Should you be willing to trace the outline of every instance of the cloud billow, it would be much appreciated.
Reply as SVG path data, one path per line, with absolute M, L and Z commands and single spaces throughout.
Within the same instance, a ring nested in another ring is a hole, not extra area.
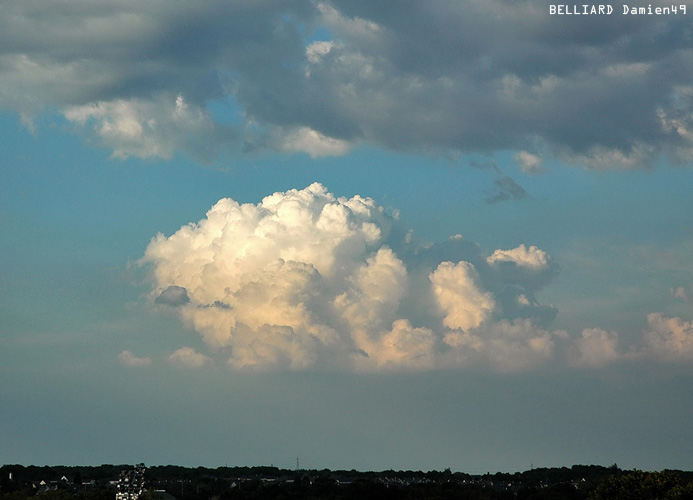
M 224 151 L 270 148 L 289 153 L 304 151 L 314 156 L 345 154 L 352 146 L 363 142 L 397 151 L 472 153 L 511 150 L 524 170 L 537 174 L 544 157 L 600 169 L 651 166 L 662 155 L 675 163 L 690 164 L 693 157 L 693 57 L 689 49 L 690 27 L 686 16 L 550 16 L 545 2 L 463 1 L 398 2 L 397 7 L 366 1 L 324 1 L 210 2 L 190 4 L 112 2 L 98 6 L 90 2 L 52 3 L 36 8 L 31 2 L 5 1 L 0 26 L 1 108 L 19 113 L 27 124 L 42 110 L 58 108 L 76 128 L 94 136 L 117 157 L 169 157 L 181 150 L 207 161 Z M 209 107 L 229 99 L 241 110 L 234 120 L 220 120 Z M 525 195 L 516 186 L 502 180 L 493 201 Z M 331 34 L 315 41 L 315 33 Z

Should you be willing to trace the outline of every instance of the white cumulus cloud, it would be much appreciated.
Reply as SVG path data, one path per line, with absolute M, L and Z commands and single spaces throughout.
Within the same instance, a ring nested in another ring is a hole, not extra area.
M 161 96 L 156 100 L 134 99 L 118 99 L 110 101 L 101 101 L 91 104 L 66 107 L 63 114 L 71 122 L 84 126 L 90 124 L 102 143 L 113 150 L 113 156 L 119 158 L 134 156 L 142 158 L 153 157 L 169 158 L 183 145 L 192 152 L 202 156 L 203 152 L 195 143 L 198 138 L 217 135 L 219 128 L 204 110 L 187 103 L 182 96 L 177 96 Z
M 440 307 L 444 314 L 443 323 L 448 328 L 465 330 L 476 327 L 489 317 L 495 305 L 492 294 L 479 290 L 476 284 L 477 274 L 472 264 L 465 262 L 454 264 L 450 262 L 442 262 L 429 278 L 434 286 L 434 293 Z
M 350 148 L 349 142 L 342 140 L 329 137 L 308 127 L 301 127 L 287 132 L 280 138 L 280 144 L 278 149 L 289 153 L 304 152 L 309 154 L 311 158 L 315 158 L 327 156 L 338 156 L 346 154 Z
M 540 304 L 535 295 L 559 270 L 549 253 L 536 247 L 521 245 L 483 255 L 479 247 L 457 235 L 444 243 L 415 248 L 396 218 L 368 197 L 337 197 L 317 182 L 305 188 L 273 193 L 256 204 L 241 204 L 229 198 L 220 199 L 199 222 L 186 225 L 169 236 L 160 234 L 153 238 L 140 262 L 150 270 L 153 281 L 152 302 L 178 314 L 185 323 L 199 333 L 210 351 L 225 359 L 232 370 L 293 370 L 332 369 L 361 371 L 434 369 L 467 366 L 487 366 L 494 370 L 510 372 L 541 366 L 565 350 L 573 366 L 601 366 L 623 357 L 616 332 L 585 328 L 580 339 L 571 340 L 568 333 L 547 328 L 557 311 L 553 306 Z M 650 314 L 651 332 L 647 335 L 648 349 L 662 357 L 689 356 L 693 350 L 689 323 Z M 206 355 L 184 347 L 168 359 L 184 366 L 200 366 L 211 362 Z M 556 348 L 564 342 L 568 350 Z
M 381 315 L 392 315 L 397 306 L 397 286 L 403 275 L 401 264 L 382 242 L 392 219 L 372 200 L 356 196 L 349 199 L 335 197 L 318 183 L 303 190 L 294 190 L 269 196 L 256 205 L 241 205 L 230 199 L 220 200 L 198 224 L 185 226 L 169 238 L 159 234 L 149 245 L 143 261 L 153 263 L 158 295 L 174 286 L 186 289 L 189 301 L 180 307 L 181 316 L 195 328 L 212 348 L 227 348 L 230 354 L 229 362 L 234 368 L 277 367 L 300 369 L 315 365 L 322 352 L 357 351 L 375 328 L 382 327 Z M 366 331 L 362 337 L 352 338 L 347 334 L 353 330 Z
M 489 264 L 510 263 L 520 267 L 535 270 L 540 270 L 547 267 L 549 262 L 549 257 L 547 253 L 539 249 L 535 246 L 525 247 L 525 245 L 521 245 L 516 248 L 509 250 L 496 250 L 487 260 Z

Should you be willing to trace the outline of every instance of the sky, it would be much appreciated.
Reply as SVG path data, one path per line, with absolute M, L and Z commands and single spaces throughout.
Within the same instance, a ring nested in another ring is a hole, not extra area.
M 634 15 L 615 3 L 611 15 L 551 15 L 549 3 L 538 0 L 327 1 L 255 0 L 175 2 L 7 0 L 0 7 L 0 461 L 27 465 L 170 464 L 205 467 L 260 465 L 358 470 L 451 469 L 475 474 L 588 464 L 655 470 L 693 468 L 693 196 L 693 4 L 631 4 L 667 8 L 666 14 Z

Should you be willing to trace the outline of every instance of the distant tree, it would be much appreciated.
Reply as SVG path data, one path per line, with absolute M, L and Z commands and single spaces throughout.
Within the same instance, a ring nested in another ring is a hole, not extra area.
M 144 492 L 140 497 L 144 500 L 161 500 L 163 496 L 159 493 L 153 488 L 150 488 Z
M 71 500 L 73 496 L 69 491 L 62 489 L 53 490 L 44 492 L 45 493 L 40 493 L 37 497 L 43 500 Z
M 678 475 L 668 471 L 658 472 L 646 472 L 635 470 L 629 473 L 618 476 L 611 476 L 603 480 L 595 489 L 589 500 L 693 500 L 693 483 L 682 484 Z
M 5 492 L 7 493 L 0 494 L 0 500 L 23 500 L 31 498 L 34 496 L 34 491 L 31 489 L 19 489 L 9 492 Z
M 103 487 L 99 487 L 86 491 L 82 491 L 76 494 L 73 498 L 76 500 L 113 500 L 115 497 L 115 491 L 111 488 Z

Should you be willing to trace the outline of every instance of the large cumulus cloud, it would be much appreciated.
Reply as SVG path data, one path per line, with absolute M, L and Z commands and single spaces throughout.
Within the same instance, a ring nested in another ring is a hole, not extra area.
M 626 16 L 617 11 L 612 16 L 551 16 L 546 2 L 475 1 L 384 2 L 340 0 L 306 2 L 278 0 L 190 3 L 73 0 L 69 3 L 10 0 L 3 3 L 0 18 L 0 108 L 20 113 L 27 124 L 41 110 L 58 108 L 67 119 L 113 150 L 115 156 L 169 156 L 179 149 L 208 160 L 227 148 L 250 150 L 267 147 L 288 152 L 305 151 L 314 156 L 343 154 L 354 144 L 366 142 L 394 150 L 472 152 L 514 150 L 520 167 L 535 174 L 546 156 L 594 168 L 628 168 L 652 165 L 661 156 L 686 165 L 693 159 L 693 58 L 689 49 L 691 33 L 688 15 Z M 506 197 L 522 195 L 510 186 L 499 186 Z M 672 4 L 656 0 L 652 6 Z
M 222 362 L 234 370 L 351 370 L 355 371 L 424 370 L 464 367 L 510 372 L 547 366 L 554 360 L 566 366 L 590 368 L 649 359 L 658 362 L 689 362 L 693 348 L 691 321 L 658 313 L 647 314 L 641 345 L 621 345 L 620 333 L 595 327 L 584 328 L 579 336 L 550 327 L 558 308 L 538 301 L 538 295 L 559 274 L 559 267 L 549 253 L 531 244 L 484 253 L 478 245 L 456 235 L 441 243 L 420 245 L 393 214 L 365 196 L 337 197 L 317 182 L 305 188 L 274 193 L 255 204 L 241 204 L 229 198 L 220 199 L 199 222 L 186 225 L 169 236 L 159 234 L 152 239 L 139 263 L 151 271 L 151 306 L 174 312 L 202 338 L 208 349 L 206 355 L 184 346 L 170 356 L 168 361 L 194 369 Z M 120 361 L 134 366 L 132 355 Z
M 276 193 L 255 204 L 240 204 L 229 198 L 218 201 L 200 222 L 184 226 L 171 236 L 157 235 L 150 243 L 141 262 L 151 267 L 153 282 L 152 303 L 176 309 L 182 319 L 200 334 L 212 352 L 224 357 L 233 369 L 304 369 L 334 367 L 359 370 L 424 369 L 488 362 L 502 370 L 522 369 L 552 356 L 554 334 L 540 327 L 547 306 L 538 305 L 533 295 L 556 270 L 549 255 L 535 247 L 500 250 L 485 258 L 476 246 L 455 236 L 446 244 L 413 250 L 399 236 L 396 218 L 367 197 L 338 198 L 317 182 L 304 189 Z M 457 260 L 442 259 L 444 254 Z M 515 309 L 506 303 L 517 302 Z

